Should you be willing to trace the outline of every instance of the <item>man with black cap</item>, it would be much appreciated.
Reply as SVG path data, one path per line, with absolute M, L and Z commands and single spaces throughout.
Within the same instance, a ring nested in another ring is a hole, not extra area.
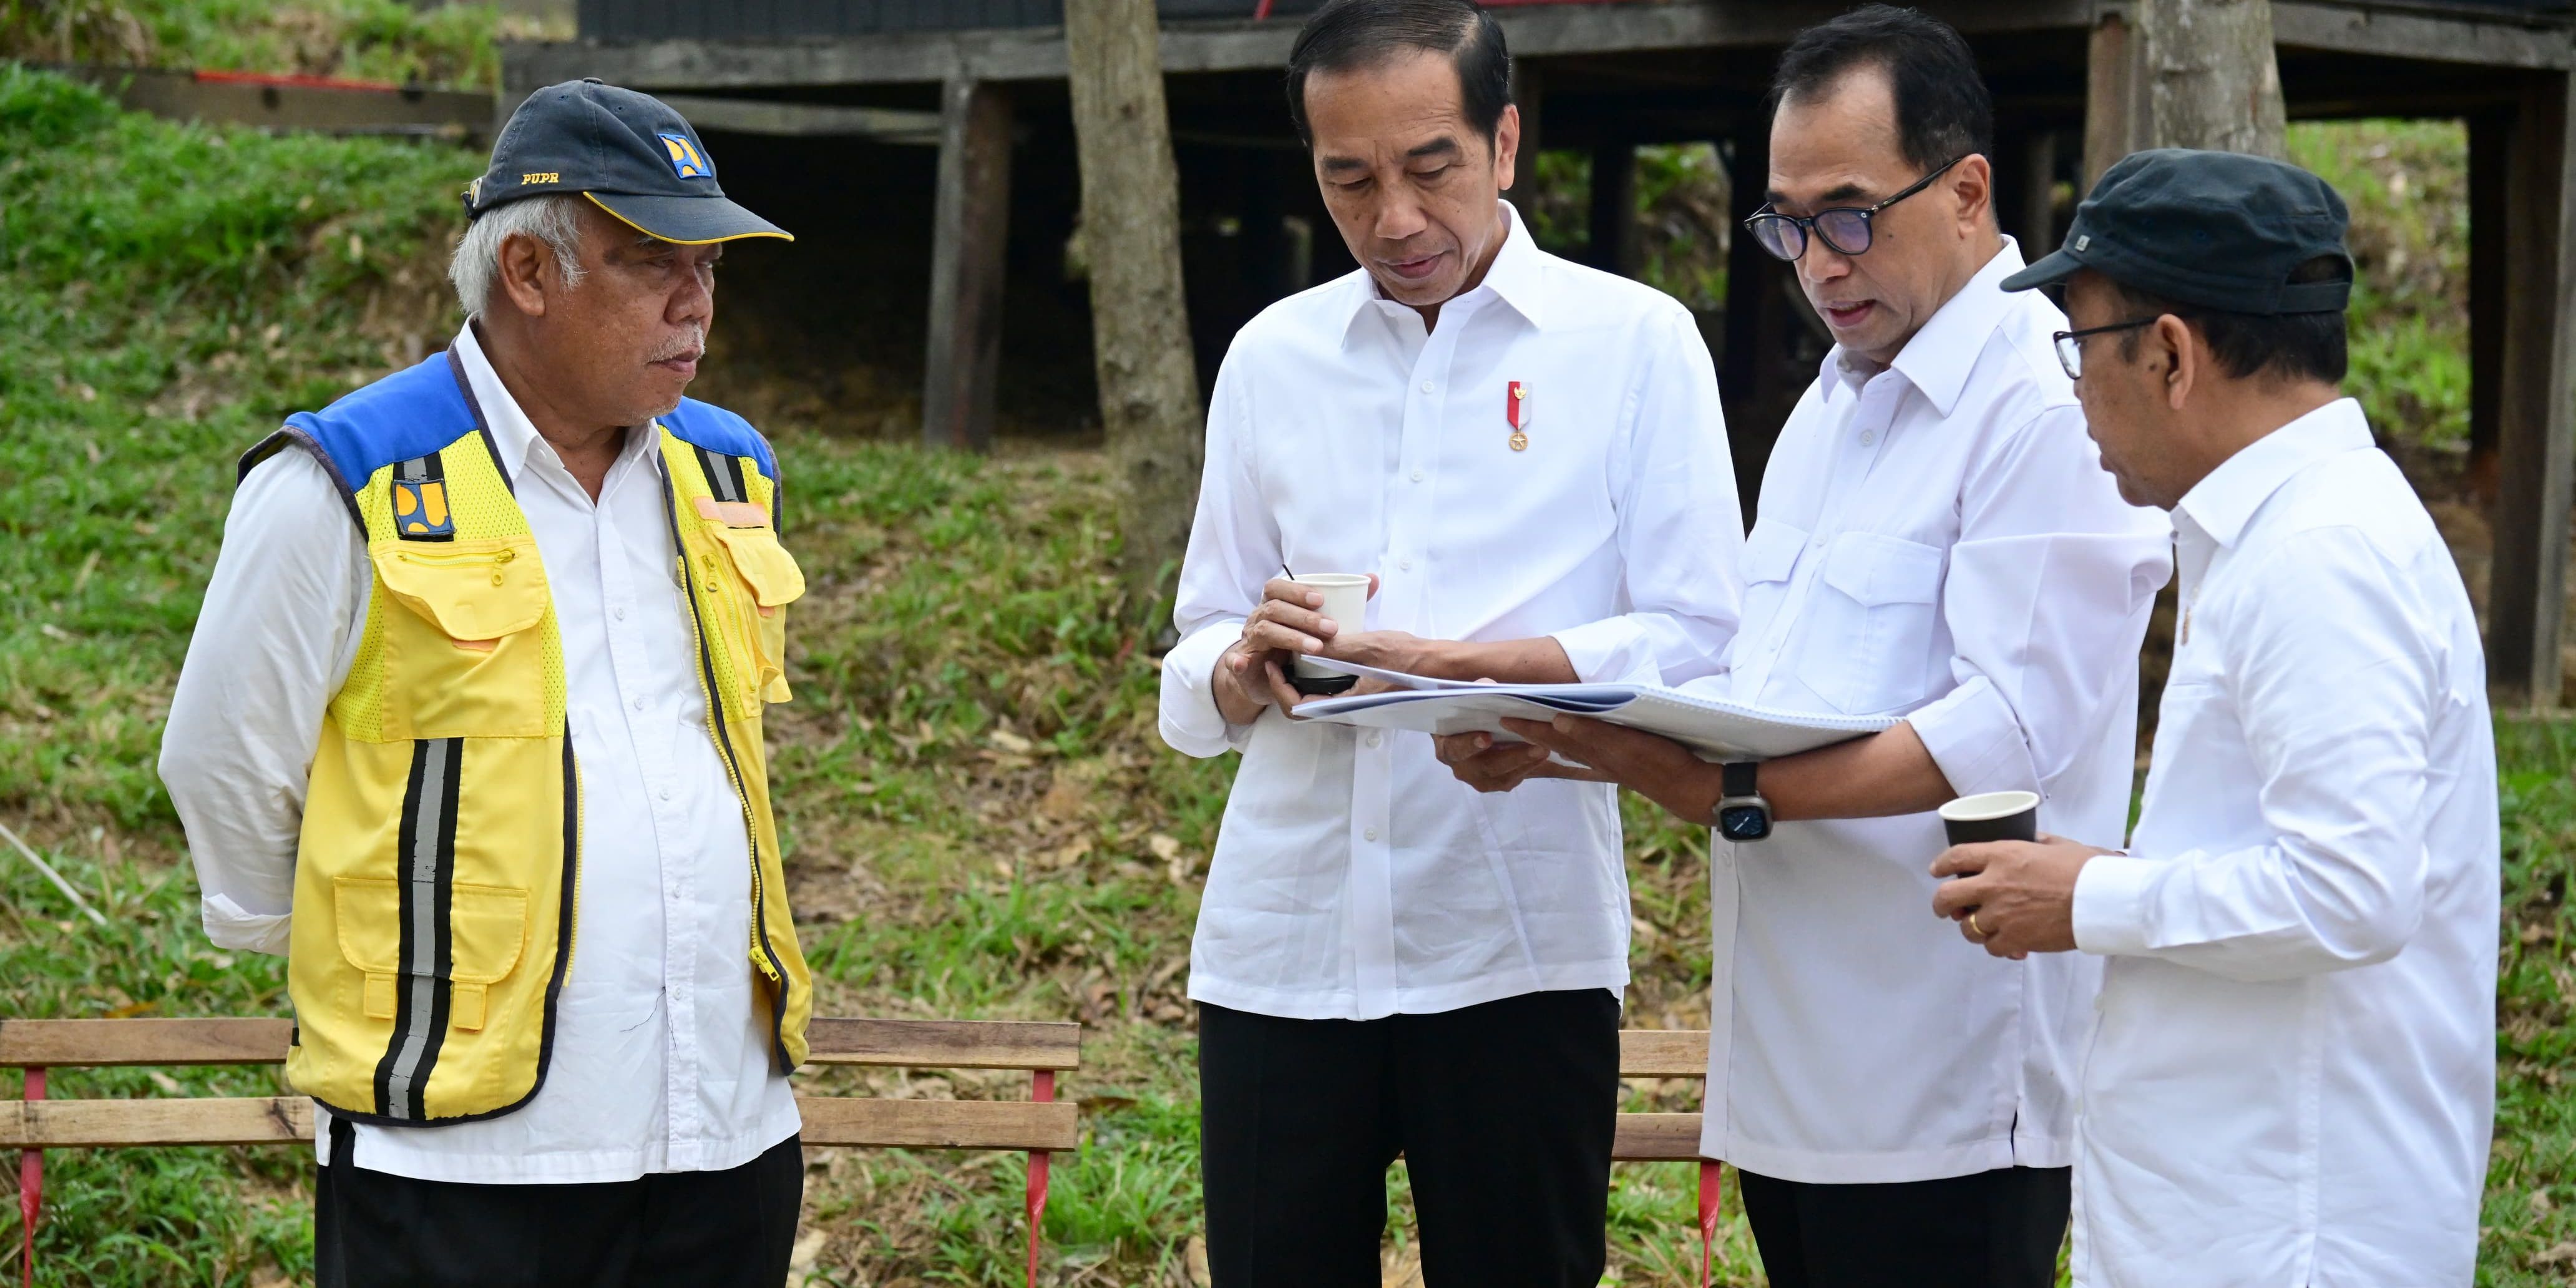
M 2055 840 L 1956 847 L 1939 858 L 1935 909 L 1999 957 L 2077 950 L 2107 958 L 2098 1029 L 2082 1075 L 2073 1271 L 2077 1285 L 2466 1284 L 2473 1276 L 2492 1110 L 2499 862 L 2496 780 L 2478 624 L 2442 536 L 2339 382 L 2346 372 L 2344 204 L 2325 182 L 2288 164 L 2236 154 L 2162 149 L 2130 156 L 2108 170 L 2077 213 L 2064 248 L 2005 282 L 2009 291 L 2063 284 L 2071 328 L 2053 338 L 2110 471 L 2128 499 L 2173 513 L 2182 607 L 2141 816 L 2126 852 Z
M 802 592 L 802 574 L 778 541 L 779 469 L 767 442 L 737 415 L 681 396 L 705 350 L 715 264 L 729 240 L 788 235 L 724 197 L 705 147 L 681 116 L 644 95 L 587 80 L 539 90 L 514 114 L 464 201 L 470 221 L 450 269 L 467 321 L 444 352 L 288 423 L 249 453 L 166 731 L 161 766 L 201 878 L 207 934 L 222 946 L 284 954 L 296 1022 L 287 1078 L 317 1103 L 316 1281 L 334 1285 L 780 1284 L 802 1201 L 799 1117 L 785 1077 L 803 1058 L 812 994 L 787 907 L 760 732 L 764 704 L 783 700 L 784 607 Z

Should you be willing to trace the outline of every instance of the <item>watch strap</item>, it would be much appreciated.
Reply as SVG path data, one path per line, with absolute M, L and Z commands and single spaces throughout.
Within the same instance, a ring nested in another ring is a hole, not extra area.
M 1757 794 L 1756 780 L 1759 761 L 1736 761 L 1723 764 L 1721 782 L 1722 790 L 1725 796 L 1732 797 L 1752 796 Z

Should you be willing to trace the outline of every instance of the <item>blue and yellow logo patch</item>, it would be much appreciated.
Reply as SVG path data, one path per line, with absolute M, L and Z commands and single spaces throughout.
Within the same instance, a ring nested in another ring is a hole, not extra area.
M 453 519 L 441 480 L 410 481 L 397 479 L 392 482 L 392 501 L 396 531 L 399 536 L 413 539 L 454 536 Z
M 712 176 L 712 168 L 692 141 L 684 135 L 664 133 L 657 135 L 663 143 L 676 173 L 682 179 L 708 178 Z

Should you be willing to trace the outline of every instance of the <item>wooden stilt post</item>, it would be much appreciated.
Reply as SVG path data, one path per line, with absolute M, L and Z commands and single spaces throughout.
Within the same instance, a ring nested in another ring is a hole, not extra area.
M 2499 429 L 2499 494 L 2495 512 L 2487 652 L 2489 682 L 2500 704 L 2556 706 L 2562 689 L 2560 637 L 2570 530 L 2571 433 L 2576 433 L 2576 383 L 2571 383 L 2570 343 L 2576 340 L 2576 202 L 2569 189 L 2576 176 L 2576 132 L 2569 128 L 2576 77 L 2557 71 L 2536 76 L 2520 102 L 2506 178 L 2505 259 L 2512 267 L 2507 279 Z
M 1012 110 L 1004 90 L 993 83 L 961 78 L 948 82 L 943 91 L 941 145 L 936 196 L 923 411 L 924 444 L 981 451 L 991 446 L 999 351 L 1007 224 Z
M 1638 272 L 1635 197 L 1635 144 L 1625 139 L 1596 146 L 1592 151 L 1589 226 L 1592 265 L 1623 276 L 1635 277 Z
M 2125 15 L 2116 12 L 2104 14 L 2091 30 L 2089 42 L 2082 189 L 2088 193 L 2103 171 L 2121 157 L 2147 146 L 2152 124 L 2146 98 L 2143 38 Z
M 2492 518 L 2498 491 L 2497 465 L 2501 430 L 2509 265 L 2506 238 L 2509 208 L 2507 182 L 2513 143 L 2514 112 L 2505 109 L 2482 111 L 2468 118 L 2469 172 L 2468 298 L 2471 380 L 2468 478 L 2477 502 Z
M 2020 251 L 2026 261 L 2034 261 L 2056 249 L 2057 239 L 2054 186 L 2058 157 L 2058 133 L 2050 128 L 2036 128 L 2025 134 L 2018 152 L 2018 210 Z

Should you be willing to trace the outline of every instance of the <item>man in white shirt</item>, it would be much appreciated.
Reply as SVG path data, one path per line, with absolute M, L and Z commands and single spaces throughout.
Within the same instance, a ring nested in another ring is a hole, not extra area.
M 2073 1272 L 2078 1285 L 2464 1284 L 2473 1279 L 2492 1118 L 2499 863 L 2496 775 L 2477 620 L 2441 534 L 2340 385 L 2346 370 L 2345 204 L 2323 180 L 2282 162 L 2226 153 L 2161 150 L 2132 155 L 2109 169 L 2077 213 L 2064 248 L 2008 282 L 2014 290 L 2064 282 L 2072 327 L 2056 343 L 2122 495 L 2173 512 L 2181 577 L 2181 618 L 2135 839 L 2125 853 L 2064 840 L 1960 847 L 1941 856 L 1937 909 L 1997 956 L 2081 953 L 2106 959 L 2098 1034 L 2083 1067 Z
M 1719 767 L 1654 736 L 1585 721 L 1513 725 L 1537 745 L 1486 748 L 1479 734 L 1444 741 L 1462 776 L 1487 788 L 1512 787 L 1553 749 L 1703 823 L 1728 810 L 1712 850 L 1713 1014 L 1702 1153 L 1734 1163 L 1770 1283 L 1783 1286 L 2051 1285 L 2067 1218 L 2074 1063 L 2098 975 L 2089 961 L 1978 959 L 1921 918 L 1943 829 L 1931 810 L 1957 795 L 2011 789 L 2038 793 L 2049 830 L 2113 843 L 2122 835 L 2133 754 L 2138 645 L 2169 562 L 2163 519 L 2122 502 L 2101 472 L 2071 388 L 2048 347 L 2063 318 L 2043 299 L 2000 290 L 2022 259 L 1992 220 L 1988 96 L 1957 33 L 1915 12 L 1872 5 L 1802 33 L 1784 54 L 1775 83 L 1768 202 L 1746 231 L 1786 261 L 1838 341 L 1774 447 L 1744 557 L 1746 612 L 1714 694 L 1789 711 L 1904 717 L 1884 733 L 1796 757 Z
M 189 835 L 210 939 L 225 947 L 285 954 L 298 1025 L 288 1077 L 317 1101 L 316 1265 L 320 1285 L 778 1285 L 786 1274 L 801 1201 L 799 1115 L 785 1076 L 803 1056 L 810 991 L 788 918 L 759 737 L 761 703 L 785 697 L 775 644 L 801 580 L 775 538 L 777 467 L 765 441 L 737 416 L 681 396 L 703 351 L 723 241 L 787 235 L 725 198 L 693 129 L 661 102 L 593 81 L 551 86 L 528 99 L 501 134 L 450 270 L 468 321 L 443 354 L 303 415 L 249 456 L 165 731 L 160 770 Z
M 1425 674 L 1532 681 L 1686 678 L 1711 671 L 1734 627 L 1740 521 L 1711 361 L 1686 309 L 1651 289 L 1544 254 L 1499 193 L 1512 182 L 1518 127 L 1500 29 L 1466 0 L 1341 0 L 1310 18 L 1289 60 L 1289 97 L 1330 211 L 1362 270 L 1275 304 L 1241 330 L 1219 375 L 1210 410 L 1205 473 L 1174 615 L 1183 638 L 1164 661 L 1160 728 L 1187 755 L 1243 753 L 1209 873 L 1193 950 L 1190 995 L 1200 1004 L 1203 1146 L 1211 1267 L 1219 1287 L 1377 1285 L 1388 1164 L 1407 1159 L 1430 1284 L 1593 1288 L 1601 1272 L 1630 918 L 1614 794 L 1598 784 L 1555 782 L 1515 798 L 1479 798 L 1442 769 L 1427 738 L 1295 721 L 1285 666 L 1306 652 Z M 1364 620 L 1326 621 L 1281 566 L 1303 573 L 1369 573 L 1380 580 Z

